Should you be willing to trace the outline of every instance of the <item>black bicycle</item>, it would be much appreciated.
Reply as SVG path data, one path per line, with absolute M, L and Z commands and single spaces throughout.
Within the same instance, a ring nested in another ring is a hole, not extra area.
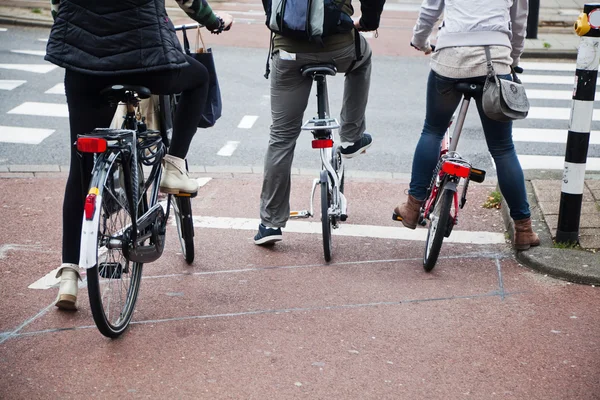
M 87 269 L 88 292 L 94 321 L 102 334 L 112 338 L 118 337 L 126 330 L 131 320 L 140 287 L 143 264 L 155 261 L 161 256 L 164 249 L 166 229 L 172 204 L 183 255 L 188 263 L 192 263 L 194 256 L 194 234 L 190 195 L 168 195 L 166 202 L 159 202 L 159 187 L 162 171 L 162 160 L 168 149 L 176 96 L 159 96 L 161 130 L 149 130 L 139 110 L 140 100 L 151 97 L 150 90 L 142 86 L 112 85 L 101 92 L 111 104 L 125 103 L 127 110 L 121 129 L 97 129 L 88 134 L 79 136 L 76 145 L 80 153 L 93 154 L 94 164 L 90 185 L 85 201 L 81 241 L 80 267 Z

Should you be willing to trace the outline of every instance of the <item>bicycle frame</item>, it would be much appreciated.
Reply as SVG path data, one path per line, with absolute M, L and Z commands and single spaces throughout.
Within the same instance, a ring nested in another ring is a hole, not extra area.
M 340 165 L 337 172 L 332 162 L 334 156 L 333 149 L 333 130 L 341 128 L 339 122 L 334 118 L 330 118 L 327 84 L 325 74 L 316 72 L 313 77 L 317 87 L 317 117 L 307 121 L 301 127 L 302 130 L 309 130 L 314 134 L 313 148 L 319 148 L 320 154 L 322 172 L 326 172 L 327 176 L 331 183 L 332 189 L 332 206 L 328 211 L 329 216 L 336 216 L 333 228 L 338 228 L 338 220 L 345 220 L 347 213 L 347 203 L 345 197 L 340 190 L 341 182 L 343 178 L 344 170 L 343 161 L 341 156 L 339 160 Z M 297 211 L 290 214 L 290 218 L 306 218 L 314 216 L 314 195 L 317 187 L 321 181 L 321 177 L 313 180 L 310 199 L 310 210 Z
M 97 129 L 84 137 L 102 139 L 106 141 L 105 152 L 93 154 L 94 160 L 90 190 L 86 197 L 85 209 L 86 211 L 82 226 L 82 235 L 79 265 L 85 268 L 91 268 L 95 265 L 98 235 L 98 225 L 102 203 L 102 199 L 97 188 L 106 181 L 113 164 L 119 156 L 123 158 L 120 163 L 123 170 L 124 190 L 131 217 L 131 225 L 123 228 L 121 239 L 108 242 L 112 248 L 121 248 L 126 258 L 134 262 L 146 263 L 154 261 L 160 257 L 164 248 L 164 237 L 170 208 L 168 203 L 166 215 L 158 201 L 160 180 L 162 172 L 159 159 L 153 161 L 151 171 L 145 185 L 139 194 L 138 156 L 140 150 L 145 151 L 153 146 L 157 147 L 168 143 L 166 132 L 160 131 L 160 137 L 150 138 L 157 132 L 143 130 L 137 134 L 144 123 L 139 124 L 135 113 L 137 99 L 127 98 L 127 112 L 123 124 L 123 129 Z M 138 144 L 143 143 L 144 139 L 153 140 L 150 145 L 138 149 Z M 158 149 L 154 152 L 150 151 L 150 159 L 163 151 Z M 150 199 L 147 198 L 148 190 L 152 184 Z M 140 205 L 145 211 L 143 215 L 139 215 Z M 148 246 L 142 243 L 151 238 L 151 242 Z M 157 221 L 161 225 L 157 230 L 154 225 Z M 157 155 L 161 160 L 164 153 Z M 142 163 L 148 156 L 142 156 Z
M 439 187 L 447 187 L 454 192 L 454 206 L 455 214 L 451 216 L 454 225 L 457 222 L 459 205 L 458 198 L 458 187 L 461 177 L 449 173 L 444 168 L 444 164 L 449 161 L 464 164 L 471 168 L 470 164 L 457 157 L 456 149 L 463 128 L 471 98 L 470 96 L 463 96 L 456 120 L 452 136 L 450 136 L 450 129 L 453 122 L 451 119 L 450 125 L 446 131 L 443 139 L 440 154 L 440 159 L 434 173 L 434 175 L 426 196 L 426 201 L 424 205 L 422 214 L 424 219 L 428 218 L 430 212 L 433 208 L 438 199 Z M 467 176 L 463 192 L 461 206 L 462 207 L 466 201 L 466 193 L 469 181 Z M 449 180 L 450 185 L 446 184 Z

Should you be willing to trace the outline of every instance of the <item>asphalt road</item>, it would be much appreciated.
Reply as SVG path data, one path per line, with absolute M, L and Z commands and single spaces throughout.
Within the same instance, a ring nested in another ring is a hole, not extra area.
M 188 156 L 191 165 L 223 166 L 261 166 L 268 140 L 270 120 L 269 101 L 269 84 L 263 77 L 268 49 L 251 47 L 244 48 L 217 44 L 213 45 L 224 104 L 223 115 L 215 127 L 198 131 Z M 56 116 L 39 116 L 14 113 L 15 108 L 29 102 L 65 104 L 65 94 L 49 94 L 44 92 L 63 82 L 64 72 L 60 67 L 45 73 L 26 72 L 27 66 L 52 66 L 42 58 L 49 29 L 12 26 L 0 33 L 0 64 L 8 64 L 7 68 L 0 68 L 0 81 L 11 80 L 27 81 L 12 90 L 0 90 L 0 126 L 51 129 L 53 133 L 37 144 L 8 143 L 0 138 L 0 165 L 29 164 L 68 165 L 68 118 Z M 367 116 L 368 131 L 374 136 L 374 143 L 367 155 L 350 161 L 347 168 L 363 171 L 410 172 L 413 152 L 423 123 L 425 105 L 425 88 L 428 71 L 428 60 L 406 49 L 407 56 L 389 56 L 390 51 L 377 49 L 377 39 L 370 38 L 374 48 L 372 81 Z M 477 114 L 473 106 L 469 113 L 459 147 L 459 152 L 474 164 L 495 174 L 492 160 L 485 148 Z M 540 141 L 539 134 L 535 141 L 516 141 L 517 152 L 521 155 L 564 156 L 565 142 Z M 307 133 L 302 135 L 297 145 L 294 166 L 298 168 L 319 168 L 318 154 L 310 147 L 311 134 Z M 539 117 L 516 122 L 515 128 L 555 129 L 563 132 L 566 138 L 568 119 L 552 120 L 552 110 Z M 341 75 L 329 80 L 331 110 L 340 110 L 343 80 Z M 539 99 L 531 98 L 532 107 L 557 107 L 568 113 L 571 104 L 570 100 Z M 570 82 L 575 72 L 552 70 L 548 71 L 529 69 L 523 77 L 554 76 Z M 566 93 L 573 87 L 567 83 L 526 83 L 528 90 L 560 90 Z M 304 119 L 311 118 L 316 111 L 314 91 Z M 257 117 L 251 128 L 238 127 L 245 116 Z M 229 143 L 236 148 L 231 155 L 218 155 L 219 150 Z M 600 157 L 600 144 L 590 146 L 589 157 Z M 37 105 L 24 112 L 28 113 L 46 109 L 46 105 Z M 240 25 L 237 30 L 256 29 L 257 25 Z M 560 60 L 554 60 L 552 65 L 562 65 Z M 28 51 L 25 55 L 13 51 Z M 593 128 L 598 128 L 598 123 L 594 121 Z

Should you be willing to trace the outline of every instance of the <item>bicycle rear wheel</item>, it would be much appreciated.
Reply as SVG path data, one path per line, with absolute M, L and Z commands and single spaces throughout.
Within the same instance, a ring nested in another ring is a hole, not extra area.
M 94 170 L 90 187 L 90 192 L 97 190 L 97 197 L 100 197 L 100 208 L 94 212 L 99 212 L 96 260 L 96 264 L 91 268 L 87 270 L 88 292 L 93 318 L 98 328 L 103 335 L 112 338 L 120 336 L 126 329 L 132 317 L 140 286 L 143 263 L 128 262 L 122 251 L 123 247 L 128 245 L 124 235 L 132 225 L 132 216 L 126 194 L 121 154 L 102 154 Z M 139 212 L 143 213 L 145 206 L 142 200 Z M 143 186 L 143 176 L 139 174 L 139 181 Z M 142 169 L 140 165 L 137 170 L 142 174 Z
M 193 262 L 195 254 L 194 245 L 194 230 L 190 197 L 173 196 L 173 201 L 172 203 L 174 211 L 178 235 L 183 255 L 187 263 L 190 264 Z
M 322 232 L 323 240 L 324 258 L 326 262 L 330 262 L 332 253 L 331 249 L 332 247 L 331 232 L 331 219 L 328 212 L 331 205 L 331 198 L 329 181 L 326 171 L 321 171 L 320 179 L 321 197 L 321 210 Z
M 429 216 L 429 225 L 423 261 L 424 270 L 429 272 L 435 267 L 441 248 L 443 240 L 447 230 L 454 193 L 452 190 L 446 189 L 442 185 L 438 193 L 438 198 Z

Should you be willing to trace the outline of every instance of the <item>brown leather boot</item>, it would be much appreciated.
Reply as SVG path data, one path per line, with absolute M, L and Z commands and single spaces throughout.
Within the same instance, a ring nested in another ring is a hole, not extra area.
M 409 195 L 407 200 L 408 201 L 397 206 L 394 210 L 393 216 L 393 220 L 402 222 L 404 226 L 410 229 L 415 229 L 419 219 L 420 213 L 420 209 L 423 203 L 423 202 L 416 199 L 413 196 Z
M 525 218 L 527 219 L 514 220 L 515 231 L 514 242 L 514 247 L 518 250 L 527 250 L 532 246 L 536 246 L 540 245 L 540 241 L 538 235 L 533 231 L 531 223 L 531 218 Z

